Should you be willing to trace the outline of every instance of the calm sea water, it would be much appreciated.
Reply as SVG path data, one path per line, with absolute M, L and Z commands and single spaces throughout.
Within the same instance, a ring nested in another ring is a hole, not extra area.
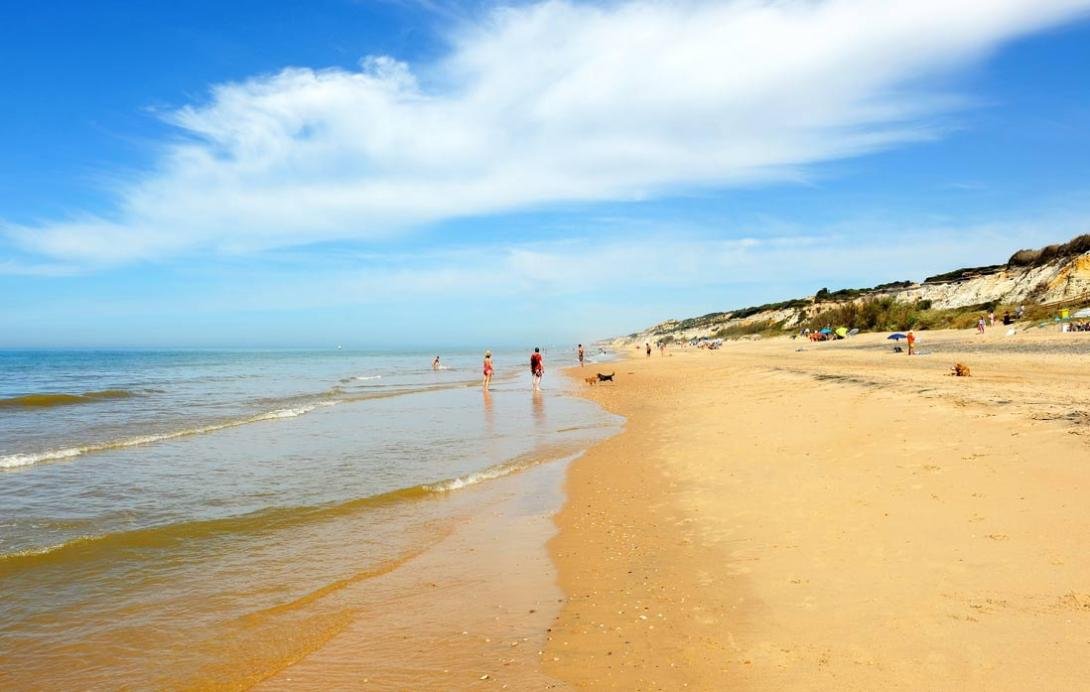
M 540 464 L 570 458 L 617 428 L 618 420 L 585 401 L 567 396 L 556 368 L 574 361 L 572 352 L 546 354 L 551 369 L 543 394 L 530 392 L 526 353 L 494 353 L 497 372 L 489 395 L 480 390 L 480 352 L 443 354 L 444 370 L 431 369 L 431 353 L 358 353 L 324 352 L 0 352 L 0 687 L 75 686 L 79 687 L 245 685 L 313 649 L 343 626 L 352 613 L 331 596 L 341 587 L 390 570 L 440 539 L 453 519 L 474 509 L 461 489 Z

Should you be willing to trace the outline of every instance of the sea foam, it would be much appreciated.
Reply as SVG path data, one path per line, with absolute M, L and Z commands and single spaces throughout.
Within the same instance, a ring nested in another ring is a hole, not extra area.
M 12 469 L 31 465 L 41 462 L 74 458 L 84 454 L 138 446 L 189 436 L 203 434 L 263 421 L 292 418 L 304 415 L 320 407 L 334 406 L 341 401 L 331 400 L 295 407 L 278 409 L 247 417 L 196 427 L 156 434 L 146 435 L 34 453 L 19 453 L 0 456 L 0 469 Z

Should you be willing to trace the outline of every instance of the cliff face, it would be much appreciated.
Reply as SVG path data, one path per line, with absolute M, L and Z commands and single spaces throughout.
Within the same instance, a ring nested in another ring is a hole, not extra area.
M 919 284 L 894 294 L 898 300 L 909 301 L 920 299 L 931 300 L 934 308 L 958 308 L 996 301 L 1008 304 L 1024 303 L 1045 304 L 1074 300 L 1090 292 L 1090 252 L 1073 258 L 1055 260 L 1036 267 L 1004 267 L 994 273 L 961 280 Z
M 678 341 L 699 338 L 712 338 L 726 330 L 761 324 L 773 325 L 785 331 L 792 331 L 807 320 L 823 312 L 851 302 L 859 303 L 880 298 L 888 298 L 905 303 L 930 302 L 931 309 L 942 310 L 965 308 L 989 303 L 1032 306 L 1075 303 L 1073 307 L 1083 307 L 1079 300 L 1090 306 L 1090 251 L 1073 256 L 1058 258 L 1032 266 L 1005 265 L 957 271 L 931 278 L 921 283 L 903 283 L 891 287 L 847 292 L 850 297 L 829 300 L 820 295 L 762 307 L 722 312 L 684 320 L 669 320 L 617 341 L 617 345 L 658 341 L 668 336 Z

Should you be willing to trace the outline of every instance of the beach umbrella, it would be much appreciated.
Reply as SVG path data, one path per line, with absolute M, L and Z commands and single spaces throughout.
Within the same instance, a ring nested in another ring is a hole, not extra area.
M 887 339 L 898 341 L 907 338 L 905 334 L 897 332 L 888 336 Z

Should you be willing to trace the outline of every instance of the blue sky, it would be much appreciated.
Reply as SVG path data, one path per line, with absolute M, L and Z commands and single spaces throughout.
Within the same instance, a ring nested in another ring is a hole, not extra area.
M 327 2 L 7 3 L 0 41 L 0 347 L 282 347 L 560 344 L 631 332 L 659 321 L 839 288 L 915 278 L 960 266 L 1001 262 L 1015 249 L 1065 240 L 1090 228 L 1090 0 L 922 2 L 645 2 L 449 3 L 438 0 Z

